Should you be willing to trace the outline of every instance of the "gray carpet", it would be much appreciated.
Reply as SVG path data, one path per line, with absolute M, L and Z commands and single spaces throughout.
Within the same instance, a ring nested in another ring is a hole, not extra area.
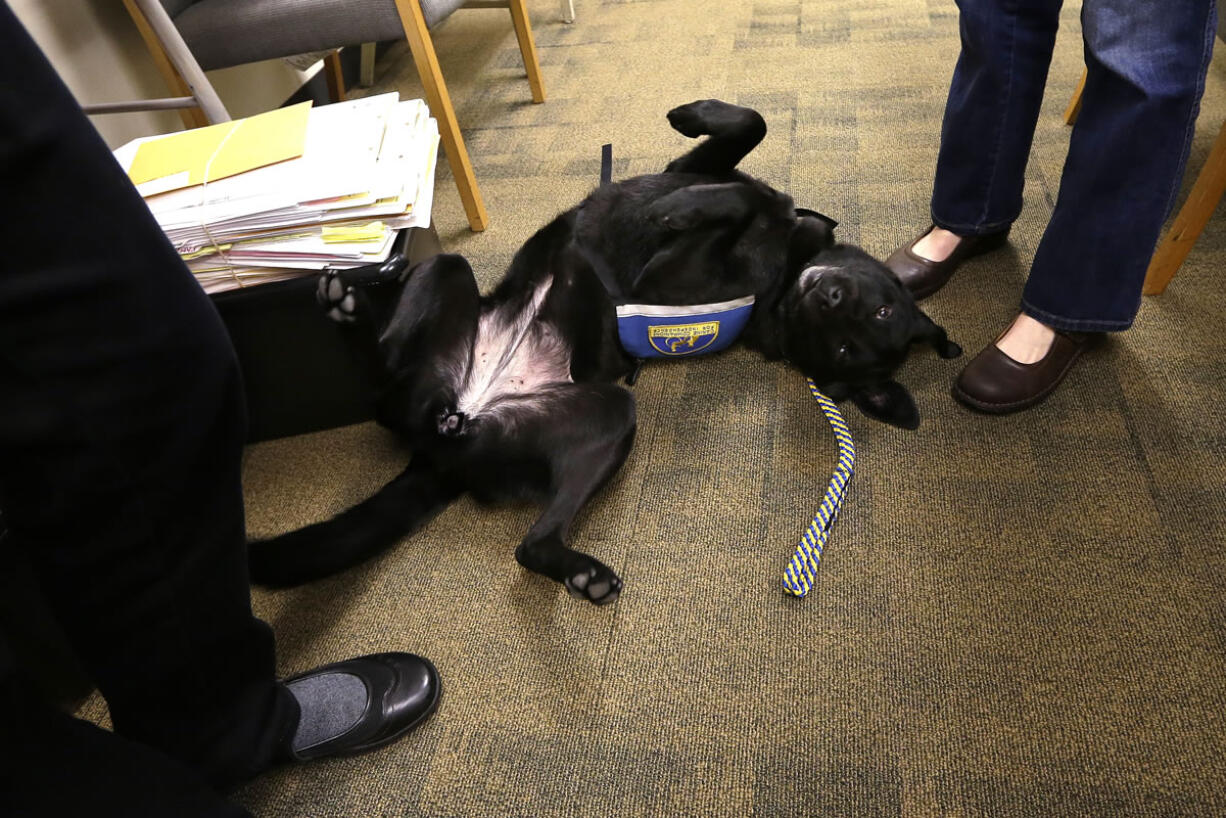
M 341 576 L 287 592 L 254 592 L 254 608 L 275 627 L 284 673 L 358 653 L 405 648 L 433 658 L 445 682 L 438 714 L 403 741 L 381 752 L 273 772 L 236 796 L 263 816 L 617 816 L 1207 816 L 1226 813 L 1226 596 L 1226 417 L 1223 390 L 1226 235 L 1214 220 L 1165 295 L 1147 299 L 1134 329 L 1095 350 L 1046 405 L 1017 417 L 989 418 L 966 412 L 948 394 L 960 365 L 918 348 L 899 377 L 914 393 L 924 421 L 916 433 L 894 430 L 847 412 L 859 452 L 856 474 L 813 592 L 803 601 L 782 595 L 779 575 L 819 501 L 836 446 L 800 375 L 740 349 L 706 360 L 648 367 L 637 387 L 639 438 L 626 466 L 579 521 L 575 543 L 617 569 L 627 584 L 618 604 L 597 610 L 516 566 L 511 552 L 535 516 L 531 506 L 485 510 L 464 499 L 390 553 Z M 617 177 L 658 170 L 688 144 L 663 119 L 672 105 L 712 96 L 758 108 L 770 133 L 742 167 L 841 221 L 840 235 L 882 257 L 925 225 L 941 112 L 958 45 L 956 11 L 951 0 L 720 2 L 577 0 L 577 23 L 563 25 L 556 0 L 532 0 L 548 102 L 533 106 L 505 11 L 461 12 L 436 32 L 436 44 L 492 220 L 486 233 L 471 234 L 445 168 L 437 181 L 435 220 L 446 249 L 465 254 L 489 287 L 526 237 L 594 186 L 602 142 L 614 143 Z M 1014 313 L 1028 266 L 1055 197 L 1068 135 L 1060 117 L 1081 72 L 1078 3 L 1068 4 L 1011 249 L 971 263 L 926 308 L 971 355 L 994 338 Z M 382 429 L 366 424 L 251 447 L 244 472 L 251 533 L 265 536 L 325 517 L 366 496 L 401 468 L 407 456 Z M 1189 168 L 1199 169 L 1226 113 L 1226 67 L 1214 64 Z M 421 95 L 411 60 L 401 49 L 382 62 L 379 88 Z

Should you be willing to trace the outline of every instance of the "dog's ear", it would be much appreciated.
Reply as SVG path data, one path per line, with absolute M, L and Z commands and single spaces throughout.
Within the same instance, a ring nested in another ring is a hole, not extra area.
M 934 322 L 924 312 L 918 311 L 911 341 L 923 341 L 928 343 L 936 350 L 940 357 L 947 359 L 959 357 L 963 351 L 959 345 L 949 340 L 946 331 Z
M 860 388 L 851 394 L 852 400 L 865 415 L 893 426 L 911 430 L 918 428 L 920 420 L 917 408 L 909 392 L 900 384 L 892 380 L 886 380 L 881 382 Z
M 811 216 L 801 215 L 797 220 L 789 236 L 788 253 L 788 271 L 799 272 L 802 265 L 822 250 L 834 246 L 833 227 L 828 221 Z
M 820 391 L 836 403 L 846 400 L 852 393 L 852 388 L 850 384 L 840 381 L 830 382 L 821 385 Z

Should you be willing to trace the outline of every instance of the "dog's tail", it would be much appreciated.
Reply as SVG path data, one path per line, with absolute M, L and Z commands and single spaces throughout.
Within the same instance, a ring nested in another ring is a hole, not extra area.
M 331 519 L 267 540 L 249 542 L 248 560 L 252 582 L 269 587 L 287 587 L 328 576 L 358 564 L 395 544 L 398 540 L 419 528 L 458 496 L 459 491 L 448 486 L 435 471 L 410 464 L 403 472 L 368 499 Z

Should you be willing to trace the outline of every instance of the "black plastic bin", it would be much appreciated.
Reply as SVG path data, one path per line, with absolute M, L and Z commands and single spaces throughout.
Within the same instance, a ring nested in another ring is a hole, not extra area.
M 328 318 L 316 300 L 317 274 L 301 278 L 220 293 L 212 297 L 229 331 L 241 365 L 247 397 L 250 443 L 372 420 L 380 366 L 371 329 L 339 324 Z M 442 251 L 433 226 L 402 230 L 390 262 L 344 273 L 361 281 L 369 300 L 380 310 L 392 307 L 402 287 L 394 275 L 371 281 L 370 269 L 411 265 Z

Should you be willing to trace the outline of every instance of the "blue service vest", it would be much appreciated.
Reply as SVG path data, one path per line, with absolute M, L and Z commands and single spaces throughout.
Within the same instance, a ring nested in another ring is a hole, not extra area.
M 631 356 L 639 359 L 690 356 L 720 351 L 734 343 L 748 323 L 754 305 L 754 295 L 737 299 L 700 305 L 680 306 L 625 304 L 616 306 L 619 337 L 623 347 Z
M 597 254 L 592 254 L 580 245 L 580 250 L 588 260 L 616 306 L 619 339 L 624 349 L 636 359 L 692 356 L 723 350 L 735 342 L 749 321 L 754 301 L 753 295 L 728 301 L 700 305 L 678 306 L 627 304 L 613 273 Z M 612 144 L 602 144 L 600 182 L 602 186 L 611 183 L 612 167 Z M 810 209 L 796 208 L 797 214 L 815 217 L 827 223 L 833 231 L 838 222 Z M 626 380 L 631 385 L 637 377 L 637 368 Z

